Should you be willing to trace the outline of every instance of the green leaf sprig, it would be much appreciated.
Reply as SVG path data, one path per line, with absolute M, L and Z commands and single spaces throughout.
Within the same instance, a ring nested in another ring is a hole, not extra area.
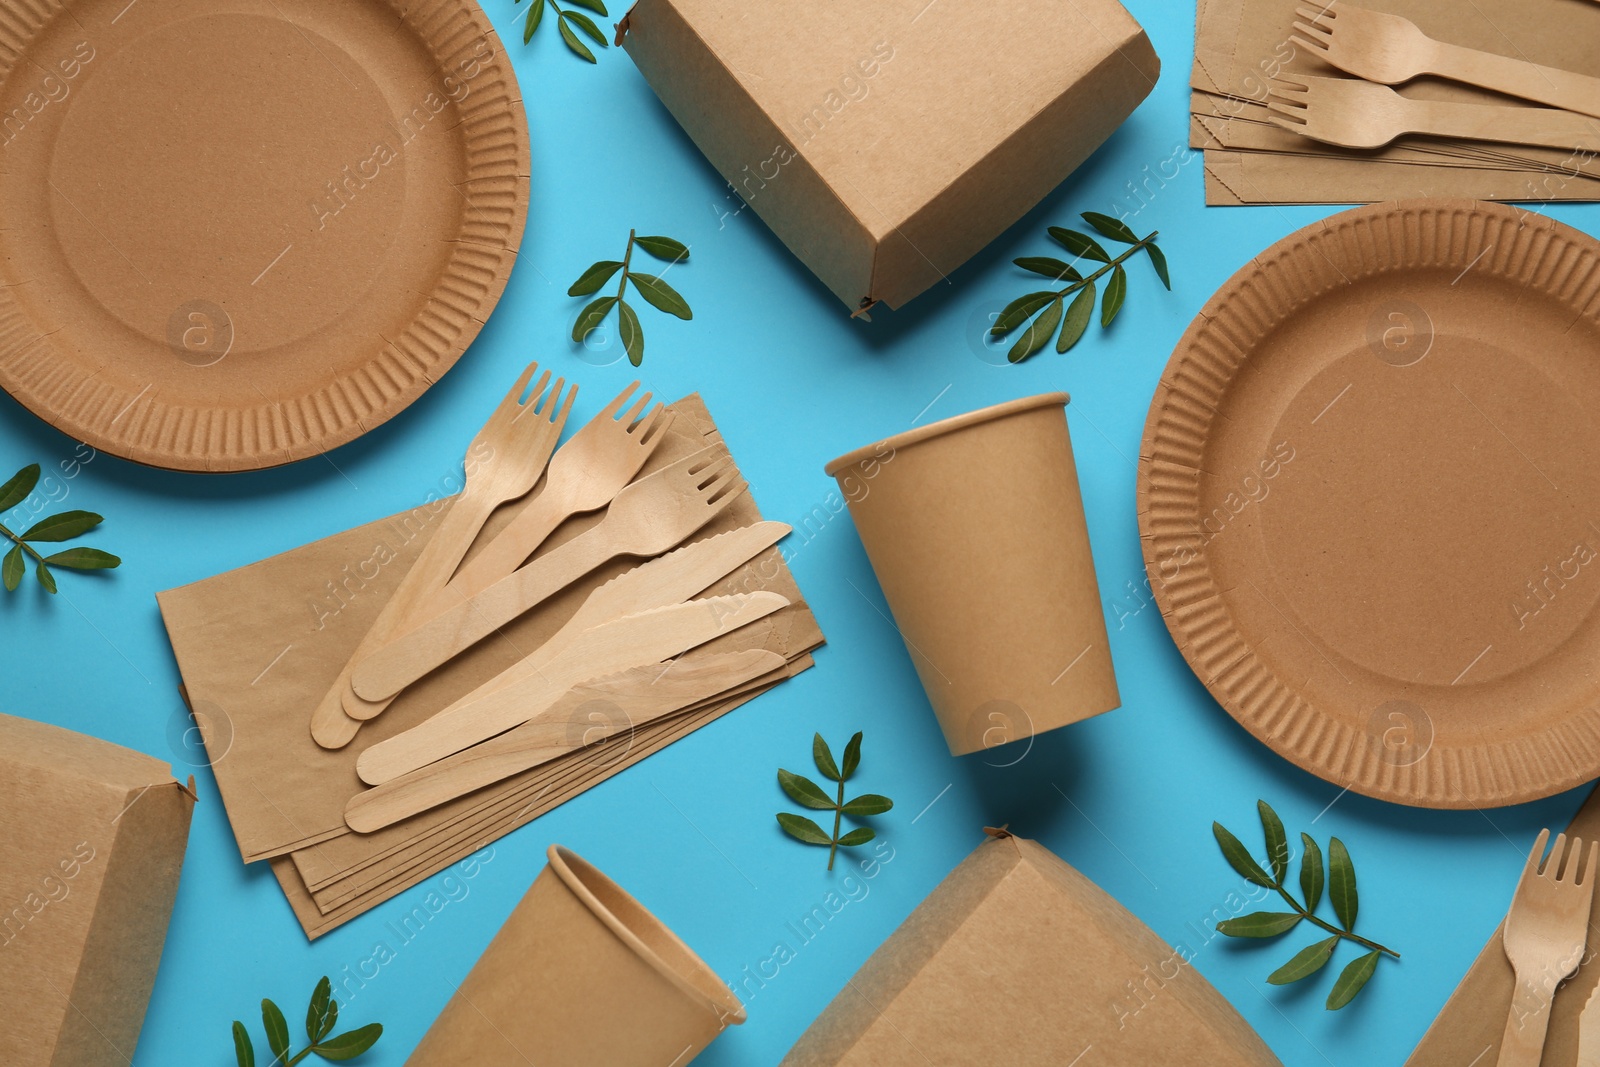
M 1075 266 L 1056 257 L 1022 257 L 1013 261 L 1023 269 L 1067 284 L 1062 290 L 1030 292 L 1006 305 L 989 332 L 994 338 L 1004 337 L 1030 319 L 1034 319 L 1007 354 L 1010 363 L 1020 363 L 1037 353 L 1055 336 L 1057 353 L 1066 353 L 1083 337 L 1093 317 L 1099 279 L 1110 273 L 1100 311 L 1101 328 L 1109 327 L 1126 301 L 1128 281 L 1124 262 L 1141 251 L 1145 252 L 1162 283 L 1170 292 L 1171 284 L 1166 257 L 1156 244 L 1158 231 L 1140 239 L 1124 222 L 1099 213 L 1085 212 L 1080 216 L 1103 237 L 1131 246 L 1114 257 L 1090 235 L 1056 226 L 1048 227 L 1048 234 L 1074 256 L 1074 262 L 1084 259 L 1104 264 L 1085 277 Z
M 1297 901 L 1285 886 L 1289 867 L 1289 848 L 1282 820 L 1264 800 L 1259 800 L 1258 809 L 1265 838 L 1269 869 L 1264 869 L 1237 838 L 1219 823 L 1213 822 L 1213 832 L 1226 860 L 1238 874 L 1253 884 L 1276 891 L 1294 909 L 1289 912 L 1257 912 L 1219 922 L 1216 929 L 1225 936 L 1245 938 L 1273 938 L 1288 932 L 1305 920 L 1331 935 L 1302 949 L 1266 979 L 1270 984 L 1285 985 L 1307 978 L 1327 965 L 1340 941 L 1347 940 L 1369 950 L 1346 965 L 1326 999 L 1327 1010 L 1343 1009 L 1366 985 L 1384 954 L 1398 960 L 1399 953 L 1353 932 L 1359 904 L 1354 867 L 1347 848 L 1337 837 L 1331 838 L 1325 872 L 1322 851 L 1314 839 L 1302 832 L 1303 852 L 1299 882 L 1304 902 Z M 1324 884 L 1339 926 L 1335 926 L 1314 914 L 1323 897 Z
M 889 798 L 875 794 L 863 794 L 849 801 L 845 800 L 844 783 L 853 776 L 859 765 L 863 733 L 857 732 L 849 741 L 844 753 L 842 767 L 836 763 L 830 748 L 819 733 L 814 735 L 813 759 L 822 775 L 837 785 L 837 799 L 830 798 L 814 781 L 783 769 L 778 770 L 778 781 L 784 792 L 797 803 L 809 809 L 834 811 L 834 822 L 831 836 L 811 819 L 791 813 L 779 813 L 776 817 L 782 830 L 803 843 L 830 847 L 828 869 L 833 870 L 837 848 L 859 846 L 874 840 L 876 831 L 862 826 L 840 836 L 842 816 L 862 817 L 882 814 L 892 809 L 893 803 Z
M 682 296 L 659 276 L 637 272 L 631 269 L 633 251 L 639 249 L 670 264 L 687 262 L 690 250 L 681 242 L 665 236 L 637 236 L 636 230 L 631 230 L 623 261 L 602 260 L 589 267 L 569 289 L 569 297 L 591 296 L 620 272 L 621 278 L 615 295 L 596 298 L 581 310 L 572 331 L 572 340 L 581 344 L 588 333 L 598 327 L 615 307 L 618 313 L 620 337 L 631 364 L 636 367 L 641 365 L 644 349 L 642 326 L 632 306 L 624 298 L 630 281 L 642 297 L 655 308 L 684 320 L 692 320 L 692 309 Z
M 0 523 L 0 534 L 14 543 L 0 563 L 0 581 L 8 593 L 19 587 L 30 561 L 34 564 L 36 577 L 40 585 L 52 595 L 57 593 L 57 585 L 51 566 L 84 571 L 112 569 L 121 565 L 120 557 L 97 549 L 80 547 L 65 550 L 46 556 L 36 548 L 37 544 L 58 543 L 73 539 L 92 530 L 104 521 L 101 515 L 86 511 L 74 510 L 43 518 L 19 535 Z M 24 501 L 32 494 L 41 476 L 41 466 L 34 464 L 22 469 L 0 488 L 0 516 Z
M 305 1029 L 311 1045 L 291 1057 L 288 1024 L 282 1012 L 270 998 L 262 1001 L 262 1017 L 269 1049 L 273 1055 L 266 1067 L 291 1067 L 314 1053 L 325 1060 L 340 1061 L 354 1059 L 369 1050 L 382 1035 L 383 1026 L 375 1023 L 335 1036 L 330 1036 L 338 1020 L 338 1002 L 333 999 L 330 980 L 325 975 L 316 986 L 307 1011 Z M 238 1067 L 256 1067 L 254 1047 L 244 1023 L 235 1020 L 232 1029 Z
M 578 11 L 560 7 L 555 0 L 532 0 L 524 25 L 524 44 L 530 42 L 541 24 L 547 6 L 556 13 L 560 37 L 572 52 L 591 63 L 597 62 L 594 52 L 574 33 L 573 26 L 602 48 L 610 47 L 604 34 L 590 17 Z M 603 17 L 609 16 L 603 0 L 570 0 L 570 3 L 583 7 Z M 515 0 L 519 5 L 523 0 Z

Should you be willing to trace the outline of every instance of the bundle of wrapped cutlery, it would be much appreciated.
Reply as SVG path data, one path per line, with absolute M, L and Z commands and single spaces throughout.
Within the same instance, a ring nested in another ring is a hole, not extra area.
M 216 578 L 159 594 L 163 617 L 245 861 L 269 860 L 307 934 L 315 937 L 423 879 L 811 665 L 822 636 L 775 546 L 790 528 L 763 520 L 699 398 L 655 405 L 633 385 L 557 448 L 577 391 L 530 366 L 467 449 L 461 493 Z
M 1191 102 L 1190 148 L 1204 150 L 1207 204 L 1360 203 L 1420 196 L 1449 196 L 1528 202 L 1600 199 L 1600 70 L 1600 4 L 1529 4 L 1500 0 L 1461 5 L 1448 0 L 1226 0 L 1199 0 Z

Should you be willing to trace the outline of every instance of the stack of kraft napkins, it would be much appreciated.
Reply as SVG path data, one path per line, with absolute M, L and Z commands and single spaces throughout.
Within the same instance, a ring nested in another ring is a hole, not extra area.
M 355 764 L 364 749 L 412 727 L 515 664 L 561 627 L 591 591 L 640 562 L 620 559 L 594 572 L 410 688 L 342 750 L 323 750 L 310 736 L 310 717 L 433 532 L 446 502 L 433 502 L 223 575 L 158 595 L 164 622 L 244 861 L 268 860 L 307 935 L 315 938 L 403 891 L 812 665 L 811 653 L 824 639 L 776 546 L 704 592 L 709 595 L 770 590 L 790 599 L 789 607 L 684 655 L 691 657 L 759 648 L 781 654 L 788 666 L 706 706 L 650 722 L 373 833 L 355 833 L 345 824 L 345 805 L 363 789 Z M 648 474 L 722 440 L 698 395 L 670 405 L 678 415 L 645 469 Z M 762 520 L 747 492 L 692 538 L 692 542 Z M 546 544 L 552 548 L 591 527 L 601 516 L 589 515 L 567 522 Z M 508 515 L 492 516 L 480 545 L 504 528 Z
M 1269 95 L 1274 79 L 1299 75 L 1348 77 L 1294 42 L 1297 8 L 1324 9 L 1328 0 L 1198 0 L 1191 103 L 1190 148 L 1203 151 L 1207 205 L 1366 203 L 1423 196 L 1526 202 L 1600 200 L 1600 157 L 1592 150 L 1544 148 L 1407 135 L 1380 149 L 1349 149 L 1321 143 L 1269 123 Z M 1408 18 L 1433 39 L 1591 76 L 1600 76 L 1600 4 L 1539 0 L 1359 0 L 1362 7 Z M 1400 95 L 1421 100 L 1539 106 L 1439 78 L 1420 78 L 1396 88 Z M 1136 198 L 1149 199 L 1176 176 L 1186 159 L 1174 158 L 1134 183 Z

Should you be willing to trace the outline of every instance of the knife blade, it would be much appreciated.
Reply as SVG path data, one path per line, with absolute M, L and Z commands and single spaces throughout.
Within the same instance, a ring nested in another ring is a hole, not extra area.
M 523 725 L 449 757 L 356 795 L 345 808 L 346 825 L 360 834 L 373 832 L 617 734 L 628 732 L 651 721 L 704 702 L 785 667 L 788 661 L 781 655 L 759 648 L 686 662 L 673 661 L 634 668 L 572 687 Z
M 482 696 L 472 694 L 417 725 L 365 750 L 357 759 L 358 776 L 370 785 L 380 785 L 527 722 L 531 712 L 545 707 L 572 685 L 598 676 L 666 660 L 781 610 L 791 602 L 778 593 L 760 592 L 710 598 L 644 611 L 585 630 L 537 671 Z
M 595 589 L 569 622 L 534 655 L 553 654 L 581 632 L 599 624 L 654 607 L 682 603 L 728 575 L 791 532 L 791 527 L 781 522 L 763 521 L 687 545 L 642 564 Z M 406 635 L 375 652 L 358 665 L 351 679 L 356 694 L 367 701 L 380 701 L 393 696 L 424 674 L 426 663 L 415 655 Z M 535 660 L 521 674 L 536 673 L 541 667 Z
M 1576 1067 L 1600 1067 L 1600 985 L 1590 995 L 1580 1015 L 1578 1025 L 1578 1047 Z

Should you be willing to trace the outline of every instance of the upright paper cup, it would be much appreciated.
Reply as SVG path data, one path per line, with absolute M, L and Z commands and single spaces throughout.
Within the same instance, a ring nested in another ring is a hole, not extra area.
M 462 1064 L 533 1064 L 571 1067 L 682 1067 L 704 1049 L 727 1025 L 745 1022 L 744 1007 L 708 966 L 630 895 L 570 850 L 551 845 L 546 866 L 408 1062 L 409 1067 L 458 1067 Z
M 825 467 L 837 481 L 953 755 L 962 755 L 1051 730 L 1117 708 L 1119 700 L 1064 410 L 1067 393 L 1051 393 L 1009 402 L 916 429 L 845 455 Z

